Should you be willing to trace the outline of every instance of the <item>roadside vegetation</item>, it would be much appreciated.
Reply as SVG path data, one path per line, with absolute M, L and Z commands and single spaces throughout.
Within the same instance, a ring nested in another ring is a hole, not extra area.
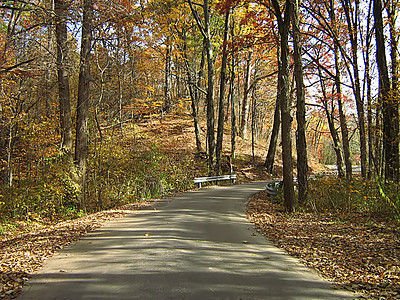
M 296 212 L 289 214 L 285 213 L 281 192 L 273 202 L 265 192 L 261 192 L 250 200 L 247 207 L 248 218 L 254 223 L 256 228 L 275 244 L 290 254 L 299 258 L 308 266 L 317 269 L 321 275 L 337 284 L 337 288 L 342 288 L 361 293 L 361 298 L 372 299 L 398 299 L 400 295 L 400 238 L 399 191 L 396 185 L 385 186 L 379 181 L 366 181 L 356 177 L 350 182 L 333 176 L 326 176 L 310 181 L 308 198 L 307 202 L 298 204 Z

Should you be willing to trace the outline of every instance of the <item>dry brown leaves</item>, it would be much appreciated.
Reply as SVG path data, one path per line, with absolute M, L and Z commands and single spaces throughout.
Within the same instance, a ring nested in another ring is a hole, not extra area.
M 400 232 L 399 228 L 380 219 L 360 214 L 321 214 L 297 213 L 292 215 L 284 214 L 281 204 L 271 203 L 264 191 L 249 200 L 248 207 L 248 218 L 254 223 L 255 227 L 279 247 L 282 248 L 290 254 L 299 258 L 308 266 L 316 269 L 326 278 L 336 283 L 341 287 L 350 290 L 363 293 L 367 299 L 400 299 Z
M 5 299 L 11 299 L 16 297 L 21 290 L 29 275 L 41 268 L 45 260 L 51 256 L 58 250 L 76 241 L 87 233 L 99 227 L 108 221 L 122 216 L 131 213 L 136 210 L 149 205 L 146 203 L 138 203 L 124 206 L 116 210 L 110 210 L 84 216 L 78 219 L 63 222 L 51 225 L 46 225 L 35 223 L 19 223 L 19 231 L 11 233 L 5 233 L 0 236 L 0 298 Z

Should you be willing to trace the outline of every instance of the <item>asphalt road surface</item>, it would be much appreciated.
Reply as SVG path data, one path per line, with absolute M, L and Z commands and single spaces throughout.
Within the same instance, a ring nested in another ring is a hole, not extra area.
M 18 299 L 229 299 L 352 299 L 356 295 L 333 289 L 331 284 L 323 280 L 320 276 L 274 246 L 261 235 L 255 234 L 253 227 L 247 220 L 244 212 L 247 199 L 253 194 L 265 187 L 265 182 L 204 189 L 185 193 L 179 196 L 157 202 L 153 207 L 110 222 L 103 227 L 89 234 L 76 244 L 61 251 L 46 262 L 45 267 L 30 280 Z

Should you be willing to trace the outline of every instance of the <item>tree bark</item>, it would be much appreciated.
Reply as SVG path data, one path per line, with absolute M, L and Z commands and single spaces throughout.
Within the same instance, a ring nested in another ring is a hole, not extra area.
M 281 89 L 280 85 L 282 80 L 279 80 L 282 67 L 280 57 L 279 45 L 278 48 L 277 55 L 278 65 L 278 77 L 277 94 L 275 108 L 273 126 L 270 139 L 268 150 L 265 163 L 266 170 L 269 174 L 273 174 L 274 170 L 274 163 L 277 143 L 281 120 L 280 117 L 280 95 Z
M 349 33 L 351 48 L 353 72 L 354 74 L 353 91 L 355 95 L 356 105 L 358 117 L 358 124 L 360 139 L 360 147 L 361 169 L 361 173 L 362 177 L 366 177 L 366 149 L 367 149 L 366 145 L 365 124 L 364 105 L 363 100 L 361 96 L 361 91 L 359 71 L 358 64 L 358 40 L 357 36 L 358 24 L 357 17 L 358 19 L 358 2 L 355 2 L 355 12 L 353 16 L 351 13 L 351 3 L 347 0 L 341 0 L 344 10 L 346 17 L 347 25 Z
M 230 69 L 231 74 L 230 87 L 230 94 L 229 92 L 231 107 L 231 158 L 234 159 L 235 157 L 236 147 L 236 143 L 237 127 L 236 122 L 235 95 L 235 59 L 234 54 L 231 61 L 231 71 Z M 233 36 L 233 25 L 231 28 L 231 36 Z
M 224 118 L 225 96 L 226 82 L 226 74 L 228 53 L 227 48 L 227 44 L 229 31 L 230 9 L 225 14 L 225 18 L 223 38 L 222 60 L 220 80 L 219 106 L 218 125 L 217 133 L 216 154 L 216 167 L 215 169 L 216 175 L 220 175 L 221 169 L 221 157 L 223 142 Z
M 339 145 L 339 139 L 338 134 L 335 127 L 333 113 L 334 110 L 333 105 L 334 101 L 332 98 L 332 108 L 331 112 L 329 111 L 328 102 L 325 84 L 324 83 L 321 70 L 318 67 L 318 71 L 320 79 L 320 83 L 324 101 L 323 100 L 323 104 L 325 112 L 327 119 L 328 125 L 331 135 L 333 143 L 333 147 L 336 155 L 336 163 L 338 171 L 338 176 L 340 177 L 344 177 L 344 173 L 342 165 L 343 165 L 341 153 Z
M 80 188 L 80 193 L 79 197 L 80 205 L 80 209 L 86 210 L 85 195 L 87 163 L 88 149 L 88 135 L 89 131 L 88 124 L 89 104 L 90 98 L 90 58 L 92 35 L 93 4 L 93 0 L 83 0 L 83 7 L 82 34 L 80 60 L 80 66 L 78 90 L 77 116 L 76 131 L 76 137 L 75 160 L 77 167 L 77 172 Z
M 368 150 L 368 165 L 367 178 L 371 179 L 374 172 L 374 147 L 379 147 L 375 142 L 375 136 L 373 126 L 372 98 L 371 91 L 372 87 L 371 85 L 372 83 L 370 71 L 370 60 L 371 42 L 372 38 L 370 25 L 371 19 L 371 5 L 369 5 L 367 19 L 367 23 L 366 27 L 367 29 L 366 35 L 365 54 L 364 59 L 365 57 L 364 65 L 365 63 L 365 74 L 367 94 L 367 118 Z M 377 166 L 379 166 L 375 163 L 375 173 L 378 174 Z
M 298 199 L 299 203 L 303 203 L 307 200 L 308 184 L 308 178 L 307 180 L 308 173 L 307 150 L 306 138 L 305 99 L 305 89 L 303 81 L 302 51 L 301 34 L 299 26 L 299 7 L 298 0 L 291 0 L 292 10 L 292 25 L 293 29 L 294 59 L 295 68 L 294 73 L 296 84 L 296 108 L 297 132 L 296 136 L 297 152 L 297 165 L 298 191 Z
M 167 112 L 170 110 L 171 104 L 171 85 L 170 81 L 171 75 L 171 65 L 172 61 L 171 57 L 172 57 L 170 41 L 170 37 L 167 37 L 166 42 L 165 66 L 164 75 L 164 102 L 163 106 L 162 113 Z
M 291 126 L 292 122 L 291 109 L 291 99 L 289 93 L 289 89 L 290 85 L 289 80 L 290 73 L 289 66 L 289 46 L 288 41 L 290 25 L 291 7 L 290 0 L 286 0 L 285 16 L 284 20 L 282 17 L 278 0 L 272 0 L 273 7 L 277 18 L 280 37 L 281 59 L 282 66 L 279 79 L 281 82 L 279 85 L 280 90 L 279 94 L 280 98 L 282 127 L 281 130 L 282 146 L 283 168 L 284 200 L 284 204 L 286 212 L 293 212 L 295 208 L 295 199 L 293 177 L 293 160 L 292 155 Z
M 336 42 L 339 39 L 335 38 L 334 47 L 335 69 L 336 74 L 335 75 L 336 99 L 337 98 L 339 114 L 342 139 L 342 143 L 343 151 L 346 173 L 346 178 L 349 182 L 352 178 L 352 166 L 350 158 L 350 150 L 348 132 L 347 124 L 343 106 L 342 98 L 341 75 L 339 47 Z M 338 36 L 335 12 L 334 0 L 330 0 L 330 12 L 331 26 L 333 30 L 333 34 L 337 37 Z
M 204 41 L 204 45 L 206 54 L 207 62 L 207 80 L 208 78 L 207 87 L 206 101 L 207 109 L 207 132 L 208 154 L 208 163 L 209 173 L 214 173 L 214 163 L 215 141 L 215 132 L 214 101 L 214 63 L 210 29 L 209 0 L 204 0 L 202 7 L 204 16 L 204 27 L 202 24 L 199 16 L 197 12 L 194 8 L 191 0 L 189 0 L 189 4 L 193 15 L 195 19 L 199 29 L 203 35 Z
M 375 21 L 376 55 L 380 80 L 380 97 L 382 102 L 383 118 L 383 143 L 385 162 L 385 179 L 388 181 L 393 181 L 397 182 L 399 179 L 399 158 L 398 135 L 398 118 L 399 116 L 397 103 L 390 94 L 390 82 L 385 50 L 385 42 L 383 29 L 382 6 L 381 0 L 374 0 L 374 9 L 373 7 Z
M 72 132 L 71 107 L 70 100 L 70 89 L 68 72 L 66 62 L 68 54 L 67 39 L 67 22 L 66 24 L 67 4 L 62 0 L 55 0 L 54 4 L 55 16 L 56 39 L 57 43 L 57 58 L 56 63 L 57 67 L 58 83 L 59 102 L 61 133 L 61 149 L 67 156 L 72 163 L 72 145 L 73 147 Z
M 246 61 L 245 76 L 244 80 L 243 95 L 242 107 L 241 116 L 240 131 L 240 135 L 245 139 L 247 135 L 248 120 L 249 110 L 249 100 L 250 84 L 252 65 L 251 67 L 252 59 L 252 52 L 251 50 L 248 54 Z

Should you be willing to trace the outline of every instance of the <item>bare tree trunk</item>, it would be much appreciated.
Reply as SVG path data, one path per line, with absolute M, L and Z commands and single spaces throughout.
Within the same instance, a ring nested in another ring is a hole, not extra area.
M 249 99 L 250 85 L 252 66 L 251 67 L 252 61 L 252 52 L 251 50 L 248 54 L 246 61 L 245 75 L 243 91 L 243 97 L 242 106 L 241 117 L 240 130 L 240 134 L 242 138 L 246 138 L 247 134 L 248 119 L 249 111 Z
M 185 65 L 187 77 L 189 83 L 188 87 L 191 100 L 192 115 L 194 123 L 194 127 L 196 143 L 197 152 L 199 153 L 203 151 L 202 148 L 200 138 L 200 130 L 198 114 L 198 93 L 196 93 L 196 89 L 194 86 L 194 79 L 191 74 L 188 61 L 186 50 L 186 40 L 183 42 L 185 43 L 183 52 L 184 52 L 185 61 Z
M 234 55 L 233 55 L 231 63 L 231 73 L 230 90 L 230 94 L 229 94 L 231 99 L 230 104 L 231 102 L 231 156 L 233 160 L 235 158 L 236 144 L 237 127 L 236 124 L 235 95 L 235 60 Z M 231 34 L 233 37 L 233 27 L 231 27 Z
M 399 4 L 398 0 L 391 0 L 387 6 L 387 10 L 389 18 L 390 38 L 391 53 L 390 51 L 391 59 L 391 66 L 392 68 L 391 72 L 392 82 L 392 87 L 393 97 L 398 100 L 399 94 L 398 90 L 399 86 L 399 63 L 398 59 L 399 45 L 399 34 L 396 30 L 396 23 L 398 20 Z
M 223 52 L 221 69 L 220 82 L 219 104 L 218 127 L 217 132 L 216 155 L 216 166 L 215 171 L 218 176 L 221 171 L 221 157 L 223 142 L 224 118 L 225 94 L 226 84 L 226 72 L 228 52 L 227 49 L 227 43 L 229 31 L 230 9 L 225 14 L 225 20 L 223 38 L 223 47 L 222 52 Z
M 399 157 L 398 134 L 398 126 L 399 119 L 398 104 L 389 92 L 390 92 L 390 82 L 386 59 L 384 34 L 383 30 L 382 5 L 381 0 L 374 0 L 375 35 L 377 48 L 376 55 L 380 79 L 380 97 L 382 102 L 383 116 L 383 143 L 385 162 L 385 179 L 389 181 L 393 181 L 397 182 L 399 179 Z
M 170 81 L 171 75 L 171 60 L 172 54 L 170 42 L 170 37 L 167 37 L 166 42 L 166 47 L 165 64 L 165 68 L 164 73 L 165 71 L 164 78 L 164 103 L 162 111 L 162 113 L 167 112 L 170 110 L 171 102 L 171 85 Z
M 303 81 L 302 51 L 301 36 L 299 25 L 299 9 L 298 0 L 291 0 L 292 10 L 292 24 L 293 30 L 294 58 L 295 68 L 294 73 L 296 84 L 296 108 L 297 132 L 296 136 L 297 154 L 297 174 L 299 191 L 298 189 L 298 197 L 299 203 L 303 203 L 307 200 L 308 184 L 308 178 L 307 180 L 308 173 L 307 150 L 306 138 L 305 101 L 305 89 Z
M 289 85 L 290 87 L 289 78 L 290 74 L 289 65 L 289 46 L 288 41 L 290 25 L 290 19 L 292 6 L 290 4 L 290 0 L 286 0 L 284 19 L 282 17 L 278 0 L 272 0 L 273 7 L 277 18 L 280 37 L 281 61 L 282 66 L 279 78 L 281 82 L 279 85 L 280 91 L 279 93 L 280 97 L 281 113 L 282 127 L 281 131 L 282 139 L 283 174 L 284 194 L 284 204 L 286 212 L 293 212 L 295 209 L 295 199 L 293 177 L 293 160 L 292 155 L 291 126 L 292 122 L 291 109 L 291 99 L 289 93 Z
M 334 120 L 333 112 L 334 110 L 334 100 L 332 100 L 332 108 L 331 113 L 329 110 L 326 89 L 320 68 L 318 68 L 319 75 L 320 79 L 320 83 L 324 101 L 323 100 L 323 104 L 326 116 L 333 143 L 333 147 L 336 155 L 336 163 L 339 177 L 344 177 L 344 173 L 342 165 L 343 165 L 341 153 L 339 145 L 339 139 L 338 134 L 335 127 Z
M 55 0 L 54 4 L 55 14 L 57 50 L 57 62 L 56 60 L 58 80 L 59 104 L 60 110 L 61 134 L 61 149 L 67 156 L 72 163 L 72 148 L 73 144 L 72 137 L 72 126 L 71 113 L 70 94 L 69 77 L 66 62 L 68 54 L 67 39 L 67 26 L 66 22 L 67 4 L 62 0 Z
M 193 15 L 195 19 L 199 29 L 203 36 L 204 40 L 204 44 L 207 60 L 207 78 L 208 78 L 206 99 L 207 111 L 207 132 L 208 154 L 208 163 L 209 173 L 213 173 L 214 169 L 215 136 L 214 129 L 215 131 L 214 102 L 214 62 L 211 39 L 210 26 L 209 0 L 204 0 L 202 5 L 204 17 L 204 26 L 201 22 L 201 20 L 196 10 L 195 9 L 191 0 L 189 0 L 189 4 Z
M 274 170 L 274 163 L 277 143 L 280 126 L 280 96 L 281 88 L 280 86 L 281 82 L 279 79 L 281 75 L 280 74 L 282 66 L 281 64 L 279 46 L 277 52 L 278 70 L 278 77 L 277 94 L 275 108 L 273 126 L 270 139 L 268 150 L 265 163 L 266 170 L 269 174 L 273 174 Z
M 358 64 L 358 40 L 357 36 L 358 24 L 358 10 L 359 3 L 355 1 L 355 12 L 352 16 L 352 10 L 350 0 L 341 0 L 344 10 L 346 17 L 348 30 L 349 30 L 352 58 L 352 63 L 354 75 L 353 91 L 355 95 L 357 112 L 358 116 L 358 124 L 360 139 L 361 172 L 362 177 L 366 177 L 366 143 L 365 126 L 364 105 L 363 100 L 361 96 L 361 91 L 359 71 Z
M 367 128 L 368 140 L 368 167 L 367 178 L 371 180 L 372 176 L 374 167 L 374 147 L 379 146 L 375 144 L 375 135 L 373 131 L 372 101 L 371 88 L 370 62 L 370 58 L 371 44 L 372 36 L 370 27 L 371 15 L 371 5 L 369 5 L 367 20 L 366 44 L 365 47 L 365 72 L 367 95 L 367 122 L 368 130 Z
M 252 164 L 255 165 L 255 145 L 257 133 L 257 127 L 256 123 L 257 113 L 257 92 L 256 94 L 257 87 L 256 80 L 254 86 L 252 89 L 252 93 L 251 100 L 252 98 L 251 105 L 252 110 L 251 108 L 252 113 L 251 118 L 251 138 L 252 158 Z M 254 73 L 254 77 L 256 77 L 257 69 L 257 65 Z
M 77 167 L 77 172 L 79 183 L 81 189 L 79 197 L 80 204 L 80 208 L 86 210 L 85 195 L 87 163 L 88 149 L 88 119 L 90 95 L 90 56 L 92 36 L 93 3 L 93 0 L 84 0 L 83 3 L 82 39 L 81 42 L 80 67 L 78 91 L 77 115 L 76 132 L 76 138 L 75 159 Z
M 274 163 L 277 144 L 278 137 L 280 126 L 280 108 L 279 95 L 277 95 L 277 98 L 275 106 L 274 119 L 273 126 L 270 139 L 268 150 L 265 163 L 266 170 L 269 174 L 273 174 L 274 172 Z
M 350 181 L 352 178 L 352 167 L 350 157 L 350 150 L 348 132 L 345 113 L 344 112 L 342 100 L 341 75 L 340 62 L 339 47 L 335 41 L 334 45 L 335 67 L 336 74 L 335 78 L 336 94 L 338 105 L 340 124 L 342 139 L 342 143 L 344 159 L 346 171 L 346 179 Z M 330 13 L 331 25 L 334 31 L 334 35 L 338 36 L 337 30 L 337 26 L 336 22 L 334 1 L 330 0 Z

